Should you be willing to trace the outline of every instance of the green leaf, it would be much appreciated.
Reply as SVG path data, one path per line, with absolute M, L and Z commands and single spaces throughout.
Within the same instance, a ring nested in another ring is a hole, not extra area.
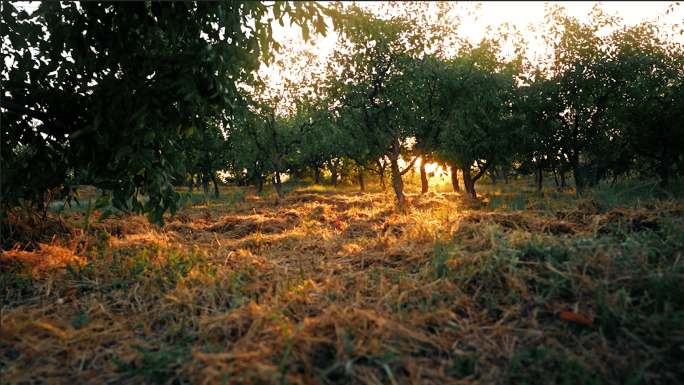
M 101 195 L 96 201 L 93 207 L 96 209 L 102 208 L 107 206 L 109 204 L 110 196 L 108 195 Z
M 155 223 L 157 220 L 157 214 L 155 210 L 153 210 L 148 213 L 146 217 L 147 218 L 149 222 Z
M 308 22 L 304 21 L 303 23 L 302 21 L 302 35 L 304 40 L 308 42 L 310 30 L 309 32 Z
M 113 215 L 113 211 L 109 209 L 107 209 L 102 213 L 98 219 L 98 223 L 103 221 Z
M 153 140 L 155 136 L 155 132 L 150 130 L 145 135 L 144 140 L 144 144 L 148 144 Z

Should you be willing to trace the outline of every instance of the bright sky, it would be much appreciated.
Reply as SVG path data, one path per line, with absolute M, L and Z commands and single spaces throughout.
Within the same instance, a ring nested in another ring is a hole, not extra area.
M 531 24 L 535 25 L 544 19 L 546 3 L 535 1 L 508 2 L 500 1 L 489 1 L 481 3 L 481 10 L 468 17 L 467 11 L 461 15 L 461 25 L 458 30 L 462 35 L 467 36 L 471 42 L 478 42 L 484 37 L 488 26 L 495 30 L 498 25 L 508 22 L 516 26 L 518 30 L 524 30 Z M 622 16 L 624 24 L 635 24 L 645 19 L 654 20 L 660 13 L 664 13 L 672 2 L 664 1 L 612 1 L 601 4 L 602 9 L 608 14 Z M 575 17 L 584 22 L 596 2 L 577 1 L 563 1 L 555 3 L 564 7 L 568 15 Z M 291 38 L 301 38 L 301 29 L 294 24 L 291 28 L 287 22 L 283 28 L 277 23 L 273 23 L 273 31 L 276 39 Z M 678 31 L 684 27 L 684 6 L 675 6 L 673 12 L 660 19 L 662 23 L 679 25 Z M 335 33 L 329 33 L 326 38 L 314 36 L 319 54 L 324 56 L 331 52 L 336 39 Z M 530 50 L 536 50 L 534 35 L 526 32 L 522 34 L 530 44 Z M 684 45 L 684 35 L 678 35 L 676 40 Z M 331 26 L 331 22 L 327 20 L 328 25 Z M 321 1 L 324 5 L 329 2 Z M 605 31 L 606 35 L 612 31 Z

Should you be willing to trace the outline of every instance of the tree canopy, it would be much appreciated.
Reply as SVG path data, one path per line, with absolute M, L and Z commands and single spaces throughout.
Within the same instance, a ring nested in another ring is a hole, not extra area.
M 60 199 L 77 194 L 79 177 L 106 192 L 95 204 L 146 214 L 149 220 L 162 225 L 164 212 L 176 212 L 182 196 L 171 188 L 170 174 L 186 182 L 199 174 L 206 187 L 211 180 L 218 195 L 217 171 L 228 172 L 236 184 L 254 183 L 260 190 L 271 177 L 279 197 L 284 198 L 281 175 L 313 172 L 317 184 L 322 169 L 328 167 L 334 184 L 341 168 L 353 173 L 362 186 L 364 170 L 379 174 L 381 181 L 388 166 L 398 203 L 404 203 L 403 177 L 420 158 L 422 166 L 435 160 L 450 166 L 454 179 L 460 168 L 467 192 L 475 198 L 475 182 L 495 167 L 511 169 L 523 159 L 542 170 L 571 170 L 578 195 L 599 179 L 598 167 L 615 175 L 655 175 L 664 187 L 670 178 L 682 175 L 684 164 L 684 50 L 652 20 L 629 26 L 595 6 L 584 22 L 566 14 L 561 6 L 550 6 L 540 25 L 547 51 L 537 63 L 527 56 L 520 32 L 492 31 L 480 42 L 470 42 L 459 34 L 461 17 L 453 3 L 385 2 L 377 11 L 363 4 L 334 2 L 327 7 L 313 2 L 239 2 L 41 3 L 31 15 L 11 3 L 2 2 L 2 209 L 41 202 L 46 191 L 58 189 Z M 317 58 L 304 41 L 279 40 L 273 35 L 272 22 L 298 24 L 305 42 L 314 34 L 328 34 L 327 16 L 338 36 L 330 57 Z M 264 64 L 280 70 L 280 84 L 258 71 Z M 514 44 L 515 55 L 503 55 L 505 44 Z M 138 197 L 138 191 L 150 198 L 144 205 Z M 615 28 L 611 35 L 600 32 L 607 27 Z M 424 174 L 422 193 L 428 190 Z

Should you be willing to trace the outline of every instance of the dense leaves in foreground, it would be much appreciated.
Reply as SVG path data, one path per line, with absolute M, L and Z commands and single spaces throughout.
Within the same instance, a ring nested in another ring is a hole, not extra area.
M 286 16 L 307 30 L 312 23 L 319 34 L 328 28 L 322 21 L 321 8 L 313 3 L 277 3 L 269 7 L 259 2 L 196 2 L 74 3 L 44 2 L 30 15 L 10 2 L 2 2 L 2 160 L 3 164 L 2 183 L 3 209 L 26 203 L 40 204 L 47 190 L 57 189 L 60 197 L 78 194 L 79 177 L 108 192 L 108 196 L 95 204 L 103 208 L 111 201 L 118 210 L 144 212 L 151 222 L 163 224 L 163 213 L 177 210 L 181 198 L 168 187 L 168 173 L 183 166 L 183 149 L 177 144 L 181 138 L 218 130 L 205 117 L 231 116 L 236 101 L 242 100 L 236 87 L 239 82 L 253 83 L 253 75 L 262 61 L 268 63 L 277 47 L 266 13 L 270 10 L 280 18 Z M 151 198 L 144 205 L 138 198 L 139 191 Z M 243 29 L 249 22 L 251 31 Z
M 531 180 L 527 186 L 490 190 L 483 205 L 453 194 L 406 195 L 411 204 L 406 213 L 395 213 L 392 196 L 380 193 L 330 193 L 314 188 L 291 192 L 286 200 L 274 205 L 272 196 L 244 194 L 244 190 L 223 191 L 223 199 L 180 211 L 163 229 L 137 216 L 91 223 L 84 235 L 78 235 L 84 219 L 80 214 L 62 218 L 63 229 L 51 244 L 3 253 L 2 297 L 2 383 L 17 383 L 38 381 L 144 383 L 198 382 L 365 383 L 372 381 L 399 383 L 561 383 L 674 383 L 683 381 L 684 280 L 682 203 L 673 201 L 635 199 L 625 206 L 592 197 L 578 200 L 572 193 L 535 192 Z M 16 218 L 2 224 L 26 229 L 23 219 Z M 628 185 L 621 197 L 636 189 Z

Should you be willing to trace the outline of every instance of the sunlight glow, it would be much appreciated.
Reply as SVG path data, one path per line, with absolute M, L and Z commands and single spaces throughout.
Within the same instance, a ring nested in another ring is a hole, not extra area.
M 543 54 L 542 40 L 539 32 L 534 32 L 527 28 L 531 26 L 538 28 L 538 24 L 544 20 L 546 2 L 505 2 L 493 1 L 481 3 L 480 10 L 467 14 L 473 7 L 463 7 L 459 12 L 461 24 L 458 29 L 459 33 L 468 38 L 471 42 L 476 43 L 486 36 L 488 27 L 493 31 L 503 24 L 508 22 L 512 32 L 520 31 L 525 40 L 529 43 L 527 56 L 534 63 L 538 55 Z M 623 18 L 623 24 L 635 24 L 645 19 L 653 20 L 657 18 L 659 14 L 664 14 L 671 2 L 663 1 L 636 2 L 614 1 L 601 4 L 601 8 L 608 14 L 616 14 Z M 332 30 L 332 21 L 326 16 L 325 20 L 329 28 L 326 38 L 312 33 L 310 40 L 316 45 L 311 49 L 321 57 L 321 62 L 325 65 L 327 55 L 331 54 L 338 35 Z M 551 4 L 558 4 L 565 8 L 566 14 L 577 18 L 581 21 L 585 21 L 595 2 L 576 2 L 562 1 Z M 301 28 L 296 25 L 291 26 L 287 19 L 282 27 L 277 23 L 272 23 L 273 34 L 281 43 L 287 39 L 301 39 Z M 668 25 L 678 24 L 680 30 L 684 16 L 684 6 L 675 6 L 673 12 L 659 18 L 659 22 Z M 268 67 L 264 66 L 259 70 L 268 73 L 273 77 L 277 77 L 275 66 Z M 684 34 L 676 34 L 674 39 L 678 42 L 684 44 Z M 608 28 L 600 32 L 601 35 L 607 35 L 620 26 L 616 26 L 612 29 Z M 513 47 L 509 44 L 505 49 L 504 55 L 512 54 Z M 322 0 L 321 5 L 327 6 L 328 2 Z

